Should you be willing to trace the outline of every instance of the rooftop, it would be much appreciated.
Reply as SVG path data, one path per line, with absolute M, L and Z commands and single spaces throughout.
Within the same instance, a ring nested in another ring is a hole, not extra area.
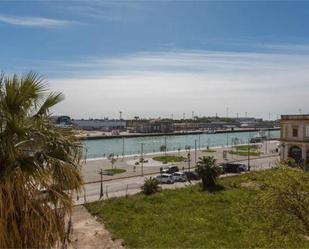
M 309 120 L 309 114 L 296 114 L 294 115 L 281 115 L 281 120 Z

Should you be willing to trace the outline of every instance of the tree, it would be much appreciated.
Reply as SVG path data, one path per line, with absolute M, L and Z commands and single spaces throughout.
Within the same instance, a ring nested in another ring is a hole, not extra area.
M 276 240 L 282 244 L 288 239 L 299 240 L 304 236 L 309 236 L 309 173 L 297 168 L 293 168 L 289 167 L 284 164 L 279 164 L 277 168 L 266 170 L 262 177 L 258 177 L 254 174 L 248 175 L 247 182 L 254 183 L 258 190 L 253 196 L 249 203 L 241 203 L 239 207 L 235 211 L 235 217 L 239 216 L 239 219 L 247 221 L 242 230 L 249 239 L 254 239 L 259 235 L 267 238 L 266 244 L 274 247 L 278 247 L 274 244 L 273 238 L 277 238 Z M 268 243 L 272 240 L 272 244 Z M 256 246 L 261 248 L 261 245 Z
M 159 181 L 155 178 L 152 177 L 145 179 L 144 184 L 141 188 L 144 194 L 149 195 L 153 194 L 160 191 L 161 189 L 159 185 Z
M 160 152 L 164 152 L 164 155 L 166 155 L 167 147 L 165 145 L 161 145 L 160 148 Z
M 197 163 L 197 172 L 200 176 L 202 180 L 202 185 L 204 190 L 211 188 L 216 186 L 216 180 L 219 175 L 220 172 L 219 167 L 216 166 L 216 159 L 212 156 L 202 156 L 204 157 L 199 157 L 199 161 Z
M 111 153 L 108 157 L 108 158 L 110 161 L 112 165 L 112 170 L 114 167 L 115 162 L 116 164 L 117 159 L 115 157 L 114 153 Z
M 56 128 L 51 121 L 49 110 L 63 99 L 63 95 L 59 93 L 48 93 L 43 79 L 34 73 L 31 72 L 23 76 L 14 75 L 10 76 L 0 75 L 0 248 L 52 248 L 58 243 L 67 243 L 67 237 L 64 218 L 71 213 L 73 205 L 72 195 L 73 191 L 79 191 L 82 185 L 82 180 L 79 162 L 82 154 L 82 147 L 80 143 L 75 137 L 71 129 Z

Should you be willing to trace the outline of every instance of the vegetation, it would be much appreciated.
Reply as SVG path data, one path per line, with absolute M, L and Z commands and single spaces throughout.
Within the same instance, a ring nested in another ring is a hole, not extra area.
M 162 162 L 181 162 L 185 160 L 185 157 L 181 156 L 175 156 L 167 155 L 165 156 L 159 156 L 153 157 L 153 161 L 154 160 Z
M 116 159 L 114 153 L 112 153 L 108 156 L 108 160 L 110 160 L 112 167 L 113 170 L 114 168 L 114 164 L 116 163 L 117 159 L 117 157 Z
M 215 153 L 216 151 L 217 150 L 209 149 L 205 149 L 207 150 L 202 150 L 202 152 L 211 153 Z
M 164 154 L 165 156 L 167 152 L 167 148 L 166 145 L 161 145 L 160 148 L 160 152 L 164 152 Z
M 67 233 L 65 227 L 65 216 L 70 214 L 73 204 L 71 196 L 72 191 L 78 191 L 82 184 L 79 162 L 81 155 L 81 145 L 70 129 L 61 129 L 54 126 L 50 119 L 49 110 L 64 98 L 61 94 L 47 92 L 44 81 L 36 74 L 30 73 L 20 77 L 16 75 L 0 77 L 0 202 L 0 248 L 53 248 L 58 243 L 65 243 L 67 239 Z
M 160 191 L 161 189 L 159 185 L 159 181 L 155 178 L 151 177 L 146 179 L 145 178 L 144 184 L 141 189 L 142 189 L 143 193 L 146 195 L 150 195 Z
M 117 168 L 113 168 L 111 169 L 107 169 L 104 171 L 109 172 L 113 174 L 120 174 L 126 172 L 126 170 L 125 169 Z
M 272 186 L 268 184 L 268 179 L 278 179 L 283 171 L 276 169 L 253 172 L 239 176 L 219 178 L 217 182 L 225 188 L 221 191 L 209 192 L 202 192 L 197 185 L 175 190 L 165 190 L 150 196 L 140 194 L 132 196 L 127 199 L 123 198 L 111 199 L 106 201 L 87 204 L 87 208 L 93 214 L 102 219 L 115 238 L 123 239 L 125 245 L 130 248 L 255 248 L 309 248 L 309 241 L 305 240 L 303 235 L 308 234 L 301 221 L 286 210 L 281 209 L 280 204 L 275 200 L 282 195 L 270 195 Z M 300 184 L 300 180 L 306 180 L 298 172 L 291 171 L 297 175 L 297 186 L 308 186 L 308 179 Z M 269 199 L 271 207 L 260 203 L 261 198 L 265 200 Z M 301 189 L 305 190 L 305 187 L 297 188 L 301 194 Z M 301 202 L 305 204 L 308 208 L 308 202 Z M 303 194 L 308 193 L 308 187 Z M 275 208 L 272 210 L 273 204 Z
M 309 235 L 309 173 L 298 169 L 292 169 L 282 165 L 278 169 L 271 171 L 263 178 L 261 191 L 258 194 L 255 202 L 253 202 L 251 207 L 245 209 L 245 213 L 251 212 L 250 218 L 251 216 L 254 220 L 256 213 L 252 212 L 253 208 L 258 208 L 263 215 L 262 218 L 264 219 L 265 225 L 264 231 L 270 234 L 274 234 L 279 232 L 284 234 L 289 232 L 290 223 L 295 223 L 295 233 L 306 235 Z M 274 220 L 270 227 L 268 220 Z
M 209 188 L 214 188 L 216 185 L 217 177 L 218 177 L 220 173 L 220 169 L 219 168 L 216 164 L 216 159 L 212 156 L 210 156 L 206 157 L 204 156 L 199 158 L 199 162 L 198 160 L 196 167 L 197 165 L 196 172 L 198 173 L 202 180 L 202 186 L 204 190 L 211 189 Z
M 230 154 L 244 156 L 248 156 L 248 153 L 251 156 L 259 156 L 261 154 L 258 149 L 259 149 L 257 145 L 236 145 L 238 146 L 233 146 L 231 151 L 229 151 Z
M 260 152 L 254 151 L 248 151 L 250 152 L 246 151 L 229 151 L 230 154 L 242 156 L 248 156 L 248 154 L 251 156 L 260 156 L 261 154 Z

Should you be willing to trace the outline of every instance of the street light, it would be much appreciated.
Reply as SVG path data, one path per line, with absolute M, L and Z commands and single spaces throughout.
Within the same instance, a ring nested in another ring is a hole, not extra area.
M 98 173 L 100 176 L 100 195 L 99 199 L 101 199 L 103 196 L 103 170 L 102 167 Z
M 248 137 L 248 171 L 250 171 L 250 141 Z
M 143 170 L 143 165 L 144 161 L 143 154 L 143 148 L 144 144 L 142 142 L 141 144 L 141 156 L 140 160 L 141 164 L 141 175 L 143 176 L 144 175 Z

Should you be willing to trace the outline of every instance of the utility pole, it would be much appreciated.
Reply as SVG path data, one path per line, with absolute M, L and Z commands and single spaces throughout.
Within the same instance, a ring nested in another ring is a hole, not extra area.
M 124 136 L 122 139 L 122 162 L 124 159 Z
M 102 198 L 104 194 L 103 193 L 103 169 L 101 168 L 99 172 L 100 176 L 100 200 Z
M 199 151 L 201 148 L 201 138 L 200 135 L 202 134 L 199 134 Z
M 190 173 L 190 163 L 191 159 L 190 148 L 189 151 L 187 155 L 188 165 L 188 169 Z
M 248 171 L 250 171 L 250 142 L 248 138 Z
M 141 160 L 140 158 L 141 166 L 141 175 L 143 176 L 144 175 L 143 168 L 144 159 L 143 156 L 143 145 L 145 144 L 141 143 Z
M 164 141 L 165 149 L 165 157 L 167 153 L 167 140 L 166 136 L 164 137 L 165 143 Z
M 195 165 L 197 161 L 197 141 L 195 138 Z

